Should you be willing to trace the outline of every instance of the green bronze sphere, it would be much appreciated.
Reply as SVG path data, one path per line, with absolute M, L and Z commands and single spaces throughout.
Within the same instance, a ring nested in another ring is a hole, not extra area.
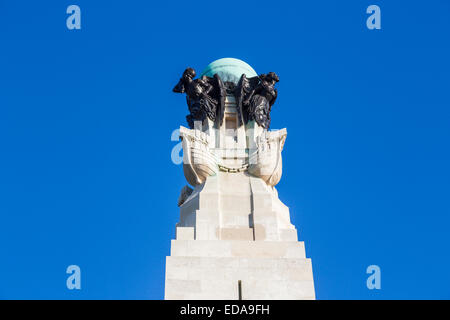
M 217 73 L 224 82 L 228 81 L 237 84 L 242 75 L 245 74 L 248 78 L 257 76 L 257 74 L 253 68 L 249 65 L 243 61 L 238 59 L 232 58 L 223 58 L 214 61 L 207 66 L 203 71 L 200 76 L 200 77 L 205 75 L 212 78 Z

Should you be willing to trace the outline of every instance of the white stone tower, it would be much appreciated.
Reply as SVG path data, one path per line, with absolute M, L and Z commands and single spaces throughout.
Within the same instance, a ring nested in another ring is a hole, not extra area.
M 166 261 L 165 299 L 315 299 L 311 260 L 305 257 L 304 243 L 298 241 L 296 228 L 291 224 L 289 210 L 279 199 L 275 186 L 280 181 L 282 168 L 281 153 L 286 137 L 286 129 L 269 131 L 256 118 L 254 108 L 253 121 L 251 107 L 245 108 L 235 93 L 244 86 L 238 80 L 246 77 L 251 88 L 252 79 L 256 79 L 253 86 L 258 91 L 256 81 L 263 81 L 250 66 L 240 60 L 227 58 L 218 60 L 210 64 L 202 75 L 211 79 L 216 75 L 227 85 L 227 91 L 223 90 L 222 111 L 217 111 L 218 117 L 212 120 L 208 117 L 195 123 L 194 129 L 180 128 L 183 150 L 183 168 L 186 179 L 194 188 L 184 187 L 179 198 L 180 220 L 176 227 L 176 239 L 171 241 L 171 254 Z

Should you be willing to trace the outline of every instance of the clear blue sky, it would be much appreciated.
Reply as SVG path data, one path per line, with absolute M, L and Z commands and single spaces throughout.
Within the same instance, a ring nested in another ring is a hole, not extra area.
M 181 167 L 171 163 L 170 152 L 177 143 L 170 140 L 172 131 L 185 123 L 187 108 L 183 97 L 170 92 L 187 65 L 201 71 L 210 61 L 225 57 L 239 58 L 250 64 L 259 73 L 274 71 L 280 75 L 279 98 L 272 111 L 272 129 L 288 128 L 284 157 L 284 175 L 278 187 L 280 199 L 290 207 L 292 219 L 306 245 L 307 255 L 312 259 L 317 299 L 391 299 L 450 298 L 449 248 L 450 202 L 450 78 L 450 2 L 444 0 L 420 1 L 144 1 L 0 1 L 0 298 L 17 299 L 163 299 L 165 260 L 179 215 L 177 197 L 185 182 Z M 66 7 L 72 3 L 81 6 L 82 30 L 72 32 L 66 28 Z M 82 271 L 82 291 L 66 290 L 66 266 L 78 264 Z M 381 6 L 382 30 L 367 30 L 365 9 L 372 4 Z M 381 266 L 381 291 L 366 289 L 366 267 L 372 264 Z

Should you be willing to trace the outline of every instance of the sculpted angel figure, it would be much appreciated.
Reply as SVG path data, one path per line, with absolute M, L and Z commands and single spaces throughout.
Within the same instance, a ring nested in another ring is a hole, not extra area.
M 277 90 L 274 85 L 279 81 L 279 77 L 274 72 L 270 72 L 267 74 L 262 74 L 257 77 L 248 78 L 243 74 L 236 88 L 236 101 L 243 113 L 245 123 L 246 122 L 253 120 L 257 122 L 261 126 L 268 129 L 270 125 L 270 112 L 273 104 L 274 104 L 277 97 Z
M 178 84 L 173 88 L 173 92 L 180 93 L 185 93 L 190 114 L 185 117 L 191 129 L 194 128 L 194 121 L 204 121 L 207 116 L 210 120 L 215 121 L 219 111 L 219 107 L 224 106 L 226 92 L 223 91 L 223 84 L 218 76 L 212 78 L 204 76 L 198 79 L 194 79 L 196 75 L 195 69 L 187 68 L 184 72 Z

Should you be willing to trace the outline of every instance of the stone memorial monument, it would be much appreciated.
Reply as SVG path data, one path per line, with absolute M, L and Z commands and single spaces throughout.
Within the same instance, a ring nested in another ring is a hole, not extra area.
M 183 169 L 186 180 L 191 185 L 182 188 L 178 201 L 180 209 L 180 219 L 176 226 L 176 239 L 171 241 L 171 252 L 166 261 L 165 299 L 315 299 L 311 260 L 305 257 L 304 243 L 298 241 L 296 227 L 290 223 L 289 208 L 280 201 L 275 185 L 280 181 L 282 173 L 282 159 L 281 155 L 287 134 L 286 129 L 269 131 L 271 109 L 277 97 L 276 83 L 280 80 L 274 72 L 258 75 L 249 65 L 239 59 L 225 58 L 212 62 L 197 79 L 195 69 L 187 68 L 173 91 L 179 93 L 185 93 L 189 112 L 186 118 L 189 128 L 180 126 L 180 137 L 183 149 Z

